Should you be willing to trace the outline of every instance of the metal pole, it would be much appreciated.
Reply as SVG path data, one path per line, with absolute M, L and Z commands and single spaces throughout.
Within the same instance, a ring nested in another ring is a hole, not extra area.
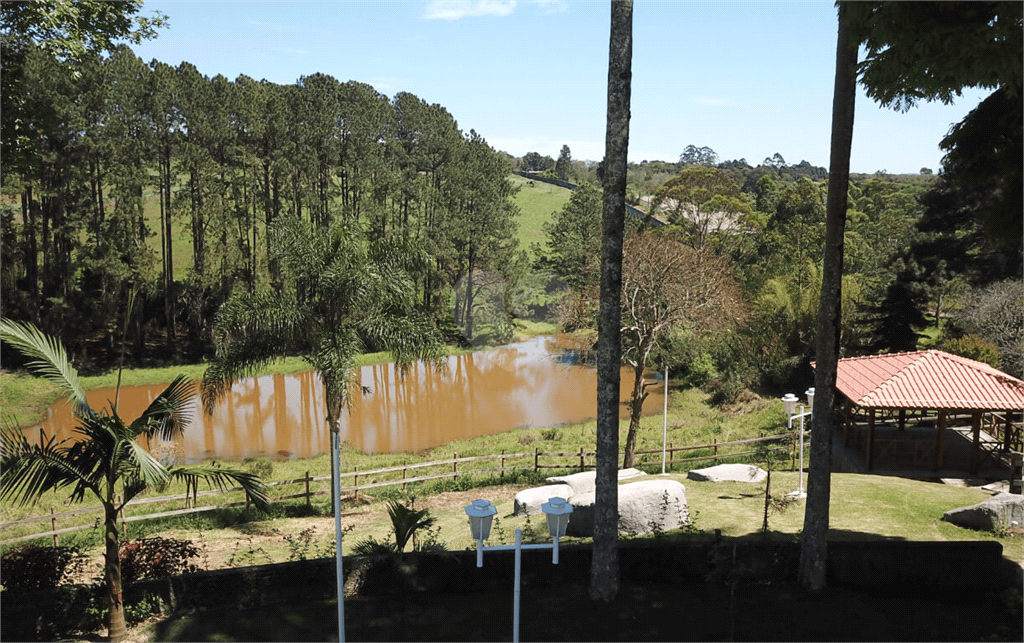
M 801 405 L 800 428 L 800 450 L 799 457 L 798 488 L 798 493 L 802 496 L 804 492 L 802 483 L 804 466 L 804 432 L 805 420 L 803 408 Z
M 478 539 L 477 556 L 477 567 L 482 569 L 483 563 L 483 555 L 484 549 L 483 538 Z
M 559 537 L 554 537 L 552 564 L 558 564 L 559 546 Z
M 341 516 L 340 509 L 340 439 L 338 431 L 332 431 L 332 480 L 335 520 L 336 563 L 337 600 L 338 606 L 338 634 L 340 643 L 345 643 L 343 581 Z
M 666 454 L 667 432 L 667 417 L 668 395 L 668 367 L 666 362 L 665 368 L 664 383 L 663 435 L 662 473 L 662 475 L 666 475 Z
M 521 529 L 516 529 L 515 552 L 515 571 L 514 602 L 513 643 L 519 643 L 520 605 L 521 569 L 522 533 Z

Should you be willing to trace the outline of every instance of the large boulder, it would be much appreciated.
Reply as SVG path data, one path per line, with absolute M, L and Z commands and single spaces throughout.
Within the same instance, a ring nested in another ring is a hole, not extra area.
M 596 471 L 587 471 L 580 473 L 562 476 L 550 477 L 545 480 L 553 484 L 568 484 L 573 490 L 573 495 L 578 495 L 593 492 L 595 488 Z M 625 469 L 619 470 L 618 475 L 619 481 L 647 475 L 646 473 L 634 468 Z
M 525 489 L 515 495 L 513 515 L 520 516 L 530 515 L 541 513 L 541 506 L 552 497 L 560 497 L 569 499 L 573 492 L 572 488 L 566 484 L 555 484 Z
M 767 476 L 767 472 L 757 466 L 746 464 L 722 464 L 702 469 L 690 470 L 687 475 L 687 479 L 698 481 L 708 481 L 712 482 L 733 481 L 757 483 L 764 481 Z
M 636 535 L 676 529 L 690 522 L 685 487 L 677 481 L 658 478 L 619 485 L 618 510 L 618 529 L 620 533 Z M 567 528 L 568 535 L 579 536 L 593 536 L 595 491 L 572 497 L 574 509 Z
M 959 526 L 972 529 L 991 531 L 1000 527 L 1009 528 L 1018 528 L 1024 525 L 1024 495 L 1005 493 L 1000 493 L 975 505 L 955 509 L 945 512 L 942 519 Z

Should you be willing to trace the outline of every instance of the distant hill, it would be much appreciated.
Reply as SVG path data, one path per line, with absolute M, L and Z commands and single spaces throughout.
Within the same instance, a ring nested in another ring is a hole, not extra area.
M 545 237 L 541 225 L 551 218 L 552 213 L 562 209 L 570 197 L 572 190 L 538 181 L 532 181 L 518 175 L 510 175 L 510 181 L 521 188 L 514 199 L 520 210 L 518 236 L 521 247 L 525 249 L 532 259 L 534 258 L 529 246 L 535 243 L 543 244 Z

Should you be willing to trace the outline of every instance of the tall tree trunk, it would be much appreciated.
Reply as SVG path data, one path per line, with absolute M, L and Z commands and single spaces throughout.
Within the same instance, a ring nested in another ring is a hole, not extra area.
M 32 321 L 38 325 L 39 319 L 39 294 L 38 255 L 36 235 L 36 207 L 32 195 L 32 187 L 30 182 L 26 187 L 22 197 L 23 218 L 25 222 L 26 244 L 26 269 L 32 313 Z
M 473 280 L 475 264 L 475 250 L 471 249 L 469 257 L 465 303 L 465 332 L 467 339 L 472 340 L 474 331 L 473 311 L 474 301 L 474 280 Z
M 645 360 L 638 360 L 634 368 L 634 382 L 630 402 L 630 423 L 624 450 L 623 469 L 633 467 L 636 447 L 637 436 L 639 428 L 643 405 L 647 395 L 644 389 L 645 379 L 644 381 Z
M 165 288 L 165 306 L 168 341 L 172 349 L 177 351 L 176 342 L 176 304 L 174 296 L 173 253 L 173 245 L 171 207 L 171 150 L 169 145 L 165 145 L 164 153 L 163 195 L 165 202 L 164 210 L 165 216 L 163 221 L 165 228 L 164 237 L 166 241 Z
M 799 579 L 805 590 L 819 593 L 825 586 L 830 500 L 831 449 L 836 423 L 832 408 L 836 378 L 840 334 L 841 300 L 845 225 L 856 91 L 857 44 L 851 41 L 849 29 L 841 4 L 838 11 L 839 18 L 828 191 L 826 210 L 826 225 L 821 294 L 816 334 L 816 353 L 814 415 L 814 439 L 811 446 L 806 506 L 801 541 Z
M 620 342 L 622 259 L 631 80 L 632 29 L 632 0 L 612 1 L 611 5 L 605 169 L 601 257 L 599 333 L 597 351 L 598 386 L 597 391 L 597 437 L 595 514 L 590 593 L 591 599 L 609 602 L 617 595 L 619 580 L 617 551 L 618 491 L 617 476 L 618 454 L 618 417 L 621 351 Z
M 111 642 L 124 641 L 127 637 L 127 629 L 122 594 L 121 569 L 119 555 L 119 538 L 117 530 L 117 515 L 112 501 L 105 505 L 105 537 L 104 578 L 109 606 L 108 623 L 108 635 Z

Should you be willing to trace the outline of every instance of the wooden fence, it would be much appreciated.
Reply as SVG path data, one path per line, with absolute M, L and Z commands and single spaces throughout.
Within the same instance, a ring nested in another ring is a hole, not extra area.
M 533 452 L 509 453 L 463 457 L 454 452 L 451 459 L 426 462 L 407 463 L 397 466 L 361 471 L 356 466 L 353 471 L 340 473 L 340 481 L 351 479 L 353 484 L 340 488 L 341 495 L 351 494 L 357 502 L 361 491 L 402 485 L 403 492 L 411 484 L 469 475 L 488 474 L 501 478 L 514 471 L 540 471 L 544 469 L 568 469 L 584 471 L 595 467 L 596 452 L 581 449 L 575 452 L 541 452 L 537 447 Z M 795 468 L 797 432 L 786 433 L 743 440 L 683 446 L 666 445 L 666 464 L 671 465 L 756 455 L 757 450 L 731 451 L 727 447 L 785 440 L 792 455 L 791 469 Z M 238 501 L 197 507 L 197 498 L 243 492 L 240 486 L 228 489 L 200 491 L 192 489 L 182 494 L 138 498 L 127 502 L 127 507 L 183 500 L 186 508 L 146 514 L 125 516 L 123 509 L 120 515 L 123 534 L 129 522 L 206 512 L 235 507 L 248 507 L 251 503 L 248 497 Z M 60 534 L 96 528 L 101 521 L 98 516 L 95 523 L 58 528 L 58 520 L 91 513 L 102 513 L 102 507 L 87 507 L 57 513 L 52 505 L 48 514 L 0 523 L 0 529 L 50 520 L 51 530 L 4 540 L 3 545 L 52 536 L 56 547 Z M 331 495 L 329 489 L 313 489 L 314 484 L 332 480 L 330 476 L 310 476 L 308 470 L 302 478 L 272 482 L 265 485 L 269 489 L 291 485 L 302 485 L 302 491 L 269 498 L 270 503 L 303 498 L 309 505 L 313 496 Z M 660 466 L 662 449 L 636 451 L 638 466 Z M 711 454 L 677 459 L 675 454 L 708 449 Z M 495 461 L 498 466 L 478 468 L 459 467 L 472 462 L 477 467 L 482 463 Z M 409 472 L 430 468 L 443 469 L 440 473 L 429 471 L 410 477 Z M 542 464 L 540 458 L 546 458 L 550 462 Z

